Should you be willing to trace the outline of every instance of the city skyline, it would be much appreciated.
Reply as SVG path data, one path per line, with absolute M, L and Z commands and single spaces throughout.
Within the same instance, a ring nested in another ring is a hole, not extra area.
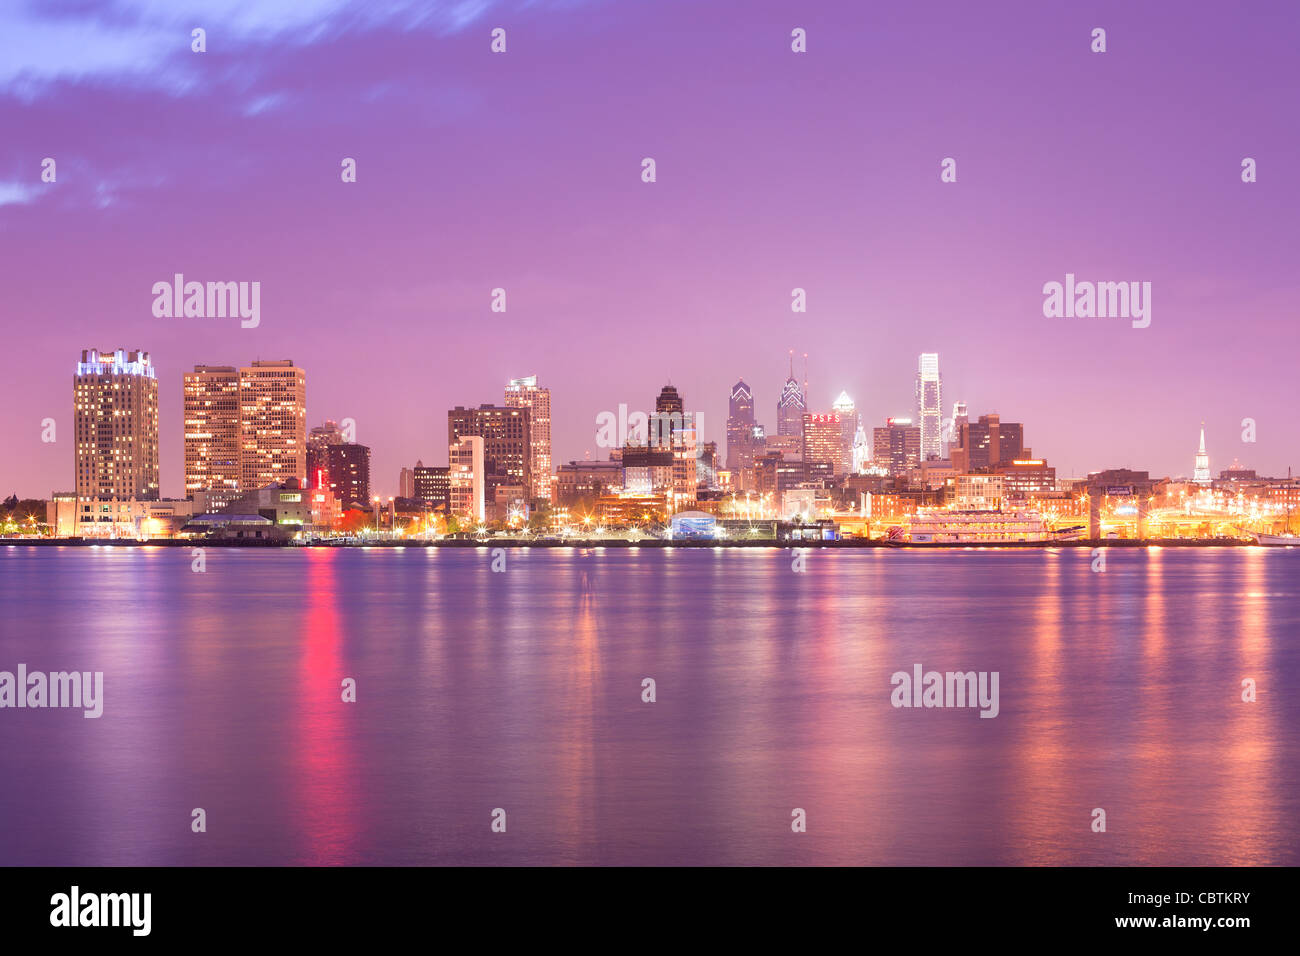
M 275 403 L 270 408 L 283 404 L 284 423 L 297 432 L 297 437 L 290 436 L 289 445 L 298 447 L 287 455 L 303 465 L 296 470 L 310 483 L 310 440 L 326 429 L 339 434 L 332 440 L 366 450 L 366 487 L 379 498 L 397 496 L 407 472 L 424 458 L 418 457 L 399 466 L 393 490 L 368 467 L 372 447 L 354 438 L 344 439 L 335 419 L 323 419 L 321 425 L 311 427 L 304 400 L 307 370 L 290 359 L 258 360 L 244 368 L 198 364 L 182 376 L 185 411 L 182 427 L 183 489 L 178 495 L 154 488 L 153 497 L 167 499 L 189 497 L 194 491 L 227 488 L 256 489 L 275 479 L 275 472 L 255 467 L 250 472 L 246 457 L 269 458 L 282 455 L 283 441 L 277 436 L 270 447 L 253 441 L 247 406 L 242 409 L 239 399 L 222 413 L 233 440 L 243 431 L 245 436 L 234 450 L 234 459 L 224 461 L 225 470 L 209 476 L 211 480 L 198 481 L 191 474 L 192 468 L 206 475 L 212 450 L 197 439 L 196 423 L 202 420 L 203 437 L 221 430 L 216 413 L 200 409 L 204 405 L 223 405 L 237 392 L 250 393 L 259 386 L 250 376 L 293 376 L 290 395 L 269 392 L 258 401 Z M 864 426 L 876 433 L 867 450 L 871 452 L 865 464 L 879 464 L 890 459 L 890 441 L 887 436 L 897 428 L 913 434 L 904 460 L 914 469 L 929 458 L 947 458 L 949 446 L 959 447 L 965 438 L 966 421 L 940 420 L 950 438 L 939 441 L 939 454 L 927 453 L 921 425 L 911 417 L 888 415 L 882 418 L 862 414 L 845 389 L 820 413 L 810 401 L 801 415 L 800 444 L 803 457 L 809 459 L 809 421 L 820 429 L 832 424 L 821 420 L 834 417 L 835 441 L 830 440 L 830 432 L 814 441 L 826 443 L 827 454 L 819 454 L 815 460 L 825 459 L 829 478 L 832 459 L 836 476 L 850 473 L 841 463 L 851 460 L 855 435 Z M 542 430 L 527 417 L 522 431 L 535 442 L 540 434 L 548 437 L 543 444 L 528 444 L 528 437 L 519 436 L 525 443 L 512 453 L 519 459 L 514 468 L 523 468 L 523 473 L 502 466 L 501 475 L 515 474 L 533 499 L 549 497 L 550 482 L 528 472 L 529 466 L 544 461 L 551 477 L 564 462 L 610 461 L 609 448 L 590 458 L 567 458 L 555 455 L 548 441 L 551 428 L 550 386 L 539 383 L 538 374 L 510 379 L 503 388 L 508 406 L 499 406 L 489 402 L 468 405 L 459 404 L 447 410 L 448 438 L 453 447 L 459 434 L 456 422 L 468 415 L 490 415 L 497 419 L 510 413 L 532 415 L 537 407 L 544 408 Z M 73 400 L 78 410 L 78 434 L 98 416 L 89 414 L 90 405 L 82 412 L 84 381 L 94 382 L 94 375 L 109 372 L 115 377 L 146 380 L 152 392 L 149 399 L 153 432 L 149 443 L 154 450 L 153 473 L 159 472 L 158 449 L 166 446 L 163 436 L 166 432 L 156 409 L 160 404 L 157 366 L 149 350 L 120 348 L 103 350 L 89 349 L 81 352 Z M 1205 426 L 1202 421 L 1192 469 L 1171 471 L 1165 476 L 1208 483 L 1212 474 L 1234 467 L 1250 468 L 1250 462 L 1234 457 L 1231 462 L 1213 461 L 1206 448 Z M 742 407 L 760 433 L 767 426 L 755 407 L 751 388 L 742 378 L 728 391 L 729 411 L 736 410 L 737 396 L 742 396 Z M 692 452 L 697 444 L 716 443 L 723 461 L 732 456 L 733 422 L 731 414 L 715 434 L 696 435 L 692 424 Z M 696 414 L 671 383 L 664 386 L 654 404 L 656 412 L 675 411 L 689 419 Z M 938 375 L 939 353 L 920 353 L 919 360 L 923 372 L 917 376 L 916 400 L 919 404 L 925 368 Z M 971 469 L 983 470 L 998 460 L 971 460 L 969 453 L 953 461 L 958 472 Z M 1023 424 L 1002 422 L 1003 429 L 1015 428 L 1015 454 L 1000 456 L 1005 461 L 1021 456 Z M 981 429 L 987 417 L 996 423 L 1001 415 L 995 410 L 977 413 Z M 968 403 L 960 400 L 952 403 L 954 419 L 966 413 Z M 83 468 L 80 451 L 74 468 L 79 494 Z M 1089 472 L 1131 467 L 1126 464 L 1096 467 Z M 1062 479 L 1087 477 L 1083 475 L 1061 474 Z M 1031 454 L 1031 448 L 1023 447 L 1024 458 Z M 292 469 L 283 472 L 286 478 L 295 475 Z M 786 381 L 786 391 L 794 379 L 792 374 Z M 782 410 L 778 406 L 773 417 L 779 418 Z M 895 457 L 901 454 L 900 447 L 893 449 Z M 267 418 L 267 412 L 260 411 L 258 417 Z M 451 465 L 451 453 L 447 452 L 447 464 Z M 222 474 L 235 476 L 222 481 Z M 43 494 L 28 496 L 41 499 Z M 1039 458 L 1049 458 L 1040 451 Z
M 14 49 L 0 80 L 0 252 L 7 264 L 5 316 L 23 333 L 24 353 L 0 386 L 3 493 L 43 496 L 67 486 L 72 423 L 66 390 L 68 357 L 95 342 L 148 350 L 158 363 L 162 494 L 182 493 L 181 376 L 196 364 L 289 356 L 312 375 L 309 420 L 356 420 L 357 440 L 373 448 L 372 479 L 387 495 L 414 460 L 443 462 L 441 413 L 457 404 L 500 401 L 503 382 L 535 372 L 553 389 L 553 463 L 600 456 L 592 423 L 599 412 L 641 403 L 671 377 L 720 443 L 729 383 L 743 376 L 768 431 L 791 352 L 809 355 L 810 412 L 823 412 L 846 390 L 868 427 L 912 413 L 916 355 L 943 355 L 944 394 L 1030 424 L 1037 448 L 1067 477 L 1115 466 L 1186 475 L 1202 420 L 1215 469 L 1236 459 L 1263 474 L 1284 475 L 1300 433 L 1289 407 L 1293 243 L 1277 210 L 1300 198 L 1284 166 L 1297 140 L 1258 90 L 1289 88 L 1287 33 L 1270 11 L 1257 11 L 1227 40 L 1209 16 L 1175 19 L 1113 3 L 1097 11 L 1113 42 L 1104 57 L 1088 51 L 1089 20 L 1026 3 L 981 10 L 838 10 L 832 24 L 773 3 L 690 8 L 692 29 L 676 31 L 665 9 L 594 3 L 502 8 L 413 24 L 382 4 L 363 26 L 321 12 L 259 11 L 256 27 L 213 17 L 207 61 L 189 50 L 187 12 L 162 13 L 176 47 L 123 30 L 119 44 L 158 65 L 147 77 L 90 39 L 77 69 Z M 1150 328 L 1110 319 L 1046 319 L 1043 284 L 1073 275 L 1151 281 L 1156 304 Z M 152 286 L 174 276 L 261 283 L 260 320 L 155 317 Z M 616 110 L 589 116 L 581 93 L 597 69 Z M 486 38 L 498 15 L 513 32 L 509 53 L 492 58 Z M 703 70 L 737 77 L 700 92 L 686 78 Z M 809 53 L 791 56 L 788 31 L 803 17 Z M 40 12 L 5 12 L 11 37 Z M 1173 88 L 1196 113 L 1161 111 Z M 1258 182 L 1240 181 L 1245 156 L 1259 160 Z M 357 182 L 340 182 L 342 158 L 356 157 Z M 943 158 L 957 158 L 957 182 L 940 182 Z M 58 160 L 58 180 L 41 183 L 42 158 Z M 656 183 L 639 178 L 644 156 L 658 161 Z M 805 290 L 807 312 L 791 313 L 791 290 Z M 508 293 L 508 312 L 492 312 L 494 289 Z M 45 418 L 59 426 L 55 443 L 40 441 Z M 1024 52 L 1013 65 L 997 52 L 1011 42 Z M 1256 443 L 1240 441 L 1245 418 L 1256 421 Z M 541 116 L 501 129 L 494 116 Z M 988 97 L 989 82 L 1016 95 Z

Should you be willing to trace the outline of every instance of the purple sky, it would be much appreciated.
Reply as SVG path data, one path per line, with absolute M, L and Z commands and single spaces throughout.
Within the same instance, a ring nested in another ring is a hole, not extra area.
M 255 358 L 291 358 L 308 371 L 308 423 L 351 417 L 372 453 L 372 485 L 391 495 L 403 464 L 446 462 L 446 408 L 501 400 L 507 378 L 535 373 L 553 389 L 555 462 L 597 456 L 595 415 L 623 403 L 644 410 L 669 379 L 720 440 L 730 384 L 744 376 L 771 431 L 789 349 L 809 353 L 812 406 L 823 411 L 846 388 L 870 424 L 911 412 L 917 353 L 939 352 L 946 410 L 954 399 L 1026 424 L 1027 442 L 1067 475 L 1118 465 L 1188 475 L 1203 418 L 1214 472 L 1236 459 L 1271 475 L 1298 465 L 1296 333 L 1300 7 L 1293 3 L 1089 3 L 617 2 L 264 3 L 110 0 L 100 3 L 7 3 L 0 14 L 0 270 L 8 361 L 0 383 L 0 493 L 39 496 L 72 487 L 72 373 L 81 348 L 147 348 L 160 369 L 162 493 L 182 493 L 181 377 L 196 363 L 245 365 Z M 190 279 L 261 281 L 261 327 L 241 330 L 237 319 L 155 319 L 150 286 L 178 271 Z M 1135 330 L 1126 319 L 1044 319 L 1042 285 L 1069 272 L 1081 279 L 1152 282 L 1152 326 Z M 507 29 L 508 53 L 489 52 L 491 28 Z M 508 313 L 489 311 L 491 288 L 507 288 Z M 790 290 L 807 289 L 808 314 L 790 313 Z M 340 182 L 342 157 L 358 159 L 358 183 Z M 193 26 L 206 28 L 208 53 L 189 52 Z M 790 30 L 808 30 L 808 53 L 791 53 Z M 958 182 L 940 183 L 942 158 L 957 159 Z M 1241 182 L 1242 157 L 1257 159 L 1259 182 Z M 42 158 L 57 159 L 57 183 L 40 183 Z M 1090 31 L 1107 29 L 1107 53 L 1090 53 Z M 57 420 L 58 442 L 41 443 L 41 419 Z M 640 161 L 655 158 L 659 181 L 642 183 Z M 1240 441 L 1245 417 L 1257 420 L 1257 444 Z

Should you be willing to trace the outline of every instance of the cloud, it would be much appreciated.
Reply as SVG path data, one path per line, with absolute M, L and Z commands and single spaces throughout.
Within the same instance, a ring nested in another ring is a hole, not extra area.
M 35 187 L 16 182 L 0 181 L 0 206 L 12 204 L 23 204 L 29 202 L 36 192 Z
M 106 0 L 93 4 L 60 0 L 30 0 L 0 5 L 0 90 L 30 102 L 56 83 L 125 83 L 182 95 L 197 83 L 202 63 L 191 49 L 191 30 L 204 28 L 208 56 L 250 52 L 260 47 L 313 45 L 350 33 L 387 29 L 402 31 L 425 30 L 444 35 L 462 31 L 502 4 L 499 0 L 187 0 Z

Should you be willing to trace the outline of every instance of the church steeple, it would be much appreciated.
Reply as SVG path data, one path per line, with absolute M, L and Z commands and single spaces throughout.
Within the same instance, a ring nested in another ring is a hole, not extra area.
M 1202 421 L 1199 448 L 1195 458 L 1193 481 L 1203 485 L 1209 485 L 1212 481 L 1210 472 L 1208 455 L 1206 449 L 1204 423 Z

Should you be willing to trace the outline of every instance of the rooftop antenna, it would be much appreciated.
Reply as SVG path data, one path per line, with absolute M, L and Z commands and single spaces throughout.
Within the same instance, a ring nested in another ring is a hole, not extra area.
M 806 404 L 809 392 L 808 383 L 808 353 L 804 353 L 805 367 L 804 390 L 804 398 Z
M 789 357 L 790 367 L 789 378 L 793 380 L 793 349 L 789 349 Z

